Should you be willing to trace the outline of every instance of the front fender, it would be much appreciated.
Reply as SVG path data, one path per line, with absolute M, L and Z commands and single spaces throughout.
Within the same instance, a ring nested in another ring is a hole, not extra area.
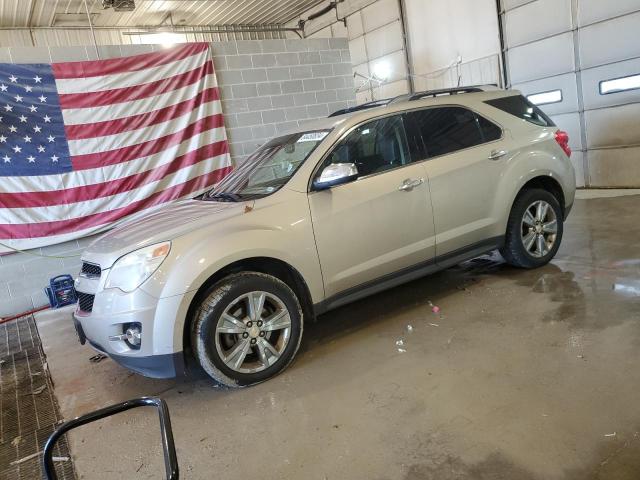
M 286 202 L 287 208 L 280 208 L 281 202 L 256 204 L 255 209 L 248 209 L 245 215 L 231 218 L 221 224 L 195 230 L 173 240 L 169 256 L 154 275 L 141 288 L 151 295 L 171 303 L 174 317 L 174 342 L 182 343 L 182 332 L 188 309 L 196 293 L 209 278 L 230 264 L 249 258 L 264 257 L 276 259 L 288 264 L 300 273 L 310 291 L 312 302 L 317 303 L 324 298 L 324 290 L 307 201 L 306 194 L 291 193 L 298 198 Z M 162 323 L 166 326 L 172 319 L 166 318 Z

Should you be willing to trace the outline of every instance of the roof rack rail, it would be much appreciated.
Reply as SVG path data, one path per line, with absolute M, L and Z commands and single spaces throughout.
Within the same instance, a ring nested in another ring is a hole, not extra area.
M 463 87 L 451 88 L 419 92 L 412 95 L 407 99 L 410 101 L 418 100 L 426 97 L 434 97 L 444 95 L 454 95 L 467 93 L 471 93 L 484 92 L 483 88 L 476 86 L 470 86 L 468 87 Z
M 419 92 L 411 94 L 401 94 L 395 97 L 371 101 L 366 103 L 338 110 L 327 116 L 333 117 L 345 114 L 388 105 L 394 103 L 417 100 L 427 97 L 435 97 L 443 95 L 453 95 L 465 93 L 476 93 L 499 88 L 494 84 L 486 84 L 488 85 L 468 86 L 434 90 Z
M 368 109 L 386 105 L 392 101 L 392 97 L 387 99 L 376 100 L 362 104 L 335 111 L 335 112 L 331 113 L 328 117 L 332 117 Z

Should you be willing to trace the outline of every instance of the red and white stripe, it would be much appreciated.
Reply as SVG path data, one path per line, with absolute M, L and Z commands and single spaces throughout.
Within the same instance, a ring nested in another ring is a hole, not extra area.
M 194 43 L 155 53 L 101 61 L 52 64 L 74 171 L 59 175 L 4 177 L 0 185 L 0 242 L 21 249 L 54 244 L 99 232 L 128 217 L 152 210 L 174 200 L 197 195 L 222 179 L 232 169 L 215 74 L 207 43 Z

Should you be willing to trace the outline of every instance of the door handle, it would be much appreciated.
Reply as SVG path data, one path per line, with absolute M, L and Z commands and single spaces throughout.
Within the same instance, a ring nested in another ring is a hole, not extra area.
M 490 154 L 488 158 L 491 160 L 497 160 L 507 155 L 508 152 L 504 150 L 493 150 Z
M 410 191 L 414 189 L 416 187 L 424 183 L 424 179 L 422 178 L 418 178 L 420 179 L 405 179 L 402 184 L 398 189 L 400 191 Z

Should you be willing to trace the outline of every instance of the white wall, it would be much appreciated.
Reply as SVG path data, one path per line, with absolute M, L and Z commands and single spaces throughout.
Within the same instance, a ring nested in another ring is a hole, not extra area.
M 415 74 L 427 74 L 444 68 L 452 64 L 460 56 L 464 63 L 500 53 L 499 31 L 496 0 L 457 0 L 453 1 L 431 0 L 406 0 L 407 24 L 411 53 L 411 60 Z
M 402 32 L 399 0 L 346 0 L 338 5 L 338 17 L 347 19 L 347 25 L 336 20 L 335 10 L 305 25 L 305 33 L 312 38 L 321 37 L 347 37 L 349 41 L 349 48 L 354 72 L 371 78 L 379 64 L 387 64 L 390 75 L 387 81 L 382 84 L 378 82 L 369 82 L 360 77 L 354 78 L 354 88 L 358 89 L 356 96 L 359 104 L 374 99 L 387 98 L 409 92 L 408 72 Z M 327 5 L 323 3 L 300 16 L 305 19 L 311 14 Z M 296 19 L 292 24 L 298 23 Z
M 613 1 L 591 0 L 503 0 L 506 53 L 510 84 L 527 95 L 559 90 L 561 94 L 560 101 L 541 106 L 560 127 L 568 132 L 573 153 L 572 160 L 576 169 L 578 184 L 596 187 L 640 187 L 640 125 L 637 121 L 640 116 L 640 89 L 602 95 L 599 88 L 601 81 L 637 74 L 640 70 L 640 44 L 637 40 L 637 32 L 640 25 L 640 0 L 619 0 Z
M 391 77 L 384 85 L 362 85 L 363 81 L 355 78 L 355 88 L 360 88 L 357 97 L 359 103 L 370 100 L 394 96 L 409 92 L 409 76 L 412 72 L 415 91 L 464 85 L 494 83 L 502 85 L 499 32 L 496 0 L 402 0 L 406 10 L 406 32 L 410 52 L 408 69 L 402 34 L 400 0 L 346 0 L 338 5 L 338 17 L 347 19 L 347 27 L 337 21 L 334 10 L 317 19 L 306 24 L 305 32 L 312 37 L 348 37 L 354 72 L 372 77 L 378 63 L 384 62 L 391 67 Z M 300 16 L 305 19 L 312 13 L 327 5 L 323 3 Z M 461 64 L 449 67 L 460 58 Z

